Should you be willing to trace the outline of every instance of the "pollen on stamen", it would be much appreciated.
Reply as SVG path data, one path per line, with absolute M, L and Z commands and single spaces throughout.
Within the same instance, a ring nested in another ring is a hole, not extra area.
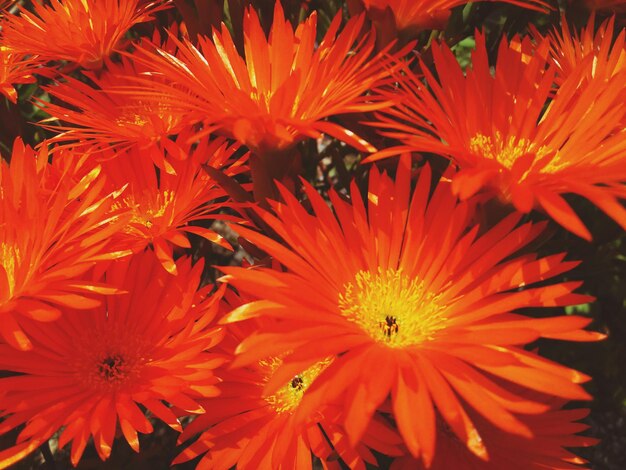
M 124 115 L 116 120 L 116 124 L 121 127 L 124 127 L 130 124 L 137 126 L 144 127 L 149 121 L 145 118 L 146 117 L 136 113 L 133 113 L 128 115 Z
M 142 226 L 147 229 L 151 229 L 159 219 L 165 216 L 169 208 L 175 201 L 176 191 L 166 190 L 153 195 L 149 193 L 142 198 L 137 198 L 133 196 L 128 196 L 121 201 L 115 204 L 114 209 L 118 209 L 124 207 L 131 210 L 131 218 L 129 224 L 124 228 L 124 232 L 132 234 L 137 232 L 136 226 Z
M 274 393 L 265 397 L 266 402 L 274 409 L 276 413 L 291 413 L 298 407 L 306 390 L 320 374 L 330 363 L 331 359 L 326 359 L 313 365 L 301 373 L 296 375 L 286 384 Z M 260 366 L 267 371 L 267 380 L 282 363 L 282 359 L 278 358 L 273 358 L 269 360 L 260 361 Z
M 472 153 L 487 159 L 493 160 L 501 164 L 505 168 L 510 170 L 518 159 L 528 154 L 533 154 L 536 162 L 549 158 L 547 163 L 542 163 L 537 170 L 542 173 L 553 173 L 565 167 L 566 163 L 561 160 L 559 153 L 552 150 L 545 146 L 540 146 L 533 142 L 527 139 L 509 135 L 506 139 L 498 132 L 492 137 L 479 133 L 470 139 L 469 148 Z
M 391 270 L 384 271 L 379 269 L 376 273 L 361 271 L 355 276 L 355 280 L 344 287 L 344 293 L 339 296 L 339 309 L 344 316 L 357 324 L 376 341 L 392 347 L 399 348 L 415 345 L 431 340 L 438 331 L 445 327 L 446 319 L 443 313 L 445 307 L 438 303 L 438 296 L 428 291 L 422 281 L 408 277 L 400 270 Z
M 174 111 L 171 106 L 161 104 L 155 105 L 138 101 L 134 105 L 123 108 L 121 113 L 115 121 L 118 126 L 123 127 L 130 125 L 144 127 L 150 124 L 160 130 L 168 131 L 174 129 L 182 120 L 181 116 Z

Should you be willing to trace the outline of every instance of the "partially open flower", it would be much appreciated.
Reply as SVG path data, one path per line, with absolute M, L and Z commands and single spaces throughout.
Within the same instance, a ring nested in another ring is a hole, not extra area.
M 197 235 L 231 251 L 231 245 L 220 235 L 211 229 L 194 224 L 201 221 L 223 220 L 236 221 L 241 219 L 232 214 L 220 214 L 220 209 L 236 205 L 231 201 L 227 201 L 227 194 L 203 169 L 204 164 L 220 170 L 226 175 L 231 177 L 246 171 L 247 154 L 241 154 L 239 144 L 229 145 L 225 139 L 205 140 L 193 147 L 185 143 L 186 136 L 179 137 L 181 150 L 189 155 L 186 160 L 171 160 L 172 174 L 158 171 L 149 158 L 136 148 L 103 163 L 103 171 L 108 177 L 109 190 L 125 189 L 116 202 L 116 208 L 129 213 L 130 219 L 120 231 L 112 236 L 112 241 L 119 250 L 131 250 L 136 253 L 150 246 L 166 270 L 172 274 L 176 274 L 176 264 L 173 259 L 173 248 L 190 248 L 189 234 Z
M 451 50 L 445 45 L 434 44 L 432 48 L 438 78 L 423 66 L 428 87 L 410 70 L 400 79 L 400 90 L 382 91 L 385 97 L 398 100 L 395 107 L 381 113 L 373 124 L 385 135 L 400 140 L 403 145 L 380 152 L 369 159 L 382 158 L 405 151 L 432 152 L 449 158 L 460 171 L 453 175 L 452 190 L 464 200 L 481 191 L 488 197 L 495 196 L 524 214 L 538 207 L 568 230 L 588 240 L 592 236 L 562 195 L 571 192 L 588 199 L 626 229 L 626 212 L 618 200 L 626 197 L 626 161 L 623 157 L 626 150 L 626 130 L 622 124 L 626 115 L 625 87 L 626 69 L 608 76 L 599 72 L 591 77 L 586 60 L 553 92 L 557 68 L 549 59 L 550 41 L 544 40 L 535 47 L 529 39 L 501 42 L 494 71 L 489 63 L 484 36 L 478 33 L 471 69 L 463 71 Z
M 124 85 L 134 84 L 133 77 L 143 76 L 145 80 L 157 82 L 162 81 L 157 77 L 145 74 L 145 68 L 124 59 L 120 64 L 107 62 L 107 70 L 98 74 L 87 74 L 92 81 L 93 86 L 71 77 L 64 77 L 64 81 L 44 88 L 55 99 L 54 103 L 39 101 L 38 103 L 51 117 L 41 121 L 38 125 L 59 133 L 50 140 L 64 148 L 72 148 L 90 152 L 95 154 L 113 151 L 121 153 L 129 149 L 133 149 L 147 155 L 158 166 L 167 172 L 172 173 L 173 169 L 169 159 L 186 159 L 187 154 L 172 142 L 168 137 L 177 134 L 185 127 L 185 114 L 179 107 L 146 99 L 141 93 L 121 93 L 118 89 Z
M 374 55 L 374 35 L 370 32 L 360 36 L 364 21 L 363 16 L 351 19 L 340 33 L 341 15 L 336 16 L 321 42 L 316 47 L 317 13 L 313 13 L 294 30 L 284 16 L 280 1 L 276 3 L 269 39 L 264 33 L 255 9 L 249 8 L 244 19 L 245 59 L 240 56 L 226 26 L 213 33 L 213 39 L 198 37 L 199 48 L 188 41 L 178 42 L 179 51 L 175 55 L 162 50 L 138 48 L 132 56 L 171 82 L 170 86 L 146 86 L 142 93 L 155 102 L 179 107 L 189 114 L 189 120 L 205 123 L 208 129 L 216 130 L 236 139 L 259 155 L 267 155 L 290 148 L 300 140 L 326 133 L 365 151 L 372 151 L 373 147 L 350 131 L 325 119 L 338 114 L 373 110 L 385 105 L 363 94 L 378 80 L 388 75 L 388 68 L 393 58 L 382 54 Z
M 77 64 L 87 69 L 99 69 L 105 60 L 113 51 L 128 30 L 135 24 L 150 20 L 153 12 L 164 7 L 160 0 L 150 3 L 144 3 L 139 0 L 51 0 L 49 5 L 33 1 L 33 13 L 21 7 L 19 15 L 5 15 L 2 25 L 4 40 L 11 49 L 23 54 L 35 54 L 46 60 L 57 61 L 62 60 Z
M 24 350 L 32 348 L 31 342 L 19 324 L 26 318 L 47 323 L 56 320 L 61 314 L 60 308 L 90 309 L 99 304 L 96 295 L 113 293 L 117 290 L 102 283 L 79 279 L 95 262 L 113 259 L 130 254 L 129 250 L 116 251 L 111 245 L 110 237 L 124 226 L 125 212 L 113 209 L 117 192 L 104 192 L 104 183 L 100 165 L 84 170 L 85 160 L 77 155 L 66 155 L 62 166 L 60 162 L 48 163 L 48 153 L 45 143 L 37 153 L 17 139 L 14 144 L 10 165 L 0 159 L 0 336 L 11 346 Z
M 565 17 L 562 18 L 561 31 L 555 30 L 550 33 L 551 53 L 551 58 L 557 70 L 556 79 L 557 84 L 562 85 L 567 78 L 580 72 L 581 68 L 587 69 L 585 75 L 591 80 L 601 78 L 609 79 L 626 68 L 626 31 L 622 30 L 616 37 L 614 33 L 615 17 L 604 21 L 595 32 L 596 15 L 591 15 L 587 24 L 580 32 L 571 31 Z M 537 40 L 541 42 L 541 36 L 535 34 Z

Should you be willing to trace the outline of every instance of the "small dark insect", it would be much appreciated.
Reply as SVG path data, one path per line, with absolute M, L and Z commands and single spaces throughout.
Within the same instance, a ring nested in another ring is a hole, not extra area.
M 291 381 L 290 383 L 292 388 L 294 389 L 301 390 L 304 388 L 304 383 L 303 379 L 299 376 L 295 376 Z
M 383 331 L 384 335 L 389 339 L 391 338 L 392 334 L 398 333 L 399 329 L 399 325 L 398 325 L 395 317 L 387 315 L 384 322 L 379 322 L 379 326 Z

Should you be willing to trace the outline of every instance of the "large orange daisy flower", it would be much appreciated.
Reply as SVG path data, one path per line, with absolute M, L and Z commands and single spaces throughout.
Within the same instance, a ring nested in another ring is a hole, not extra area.
M 39 103 L 51 117 L 42 121 L 39 125 L 60 133 L 51 139 L 65 148 L 78 148 L 96 153 L 106 150 L 114 150 L 120 152 L 135 147 L 152 158 L 155 164 L 171 174 L 174 170 L 165 155 L 178 159 L 186 159 L 186 154 L 167 137 L 183 130 L 185 113 L 180 109 L 167 104 L 148 100 L 139 93 L 133 94 L 115 92 L 120 86 L 136 83 L 129 78 L 144 74 L 145 69 L 124 59 L 120 64 L 113 64 L 109 60 L 106 72 L 98 75 L 88 74 L 95 86 L 91 86 L 69 76 L 61 83 L 44 88 L 50 95 L 66 104 L 43 102 Z M 148 81 L 158 81 L 157 77 L 149 76 Z M 48 124 L 58 120 L 62 124 Z
M 368 445 L 387 455 L 403 455 L 399 447 L 401 440 L 381 419 L 374 419 L 365 435 L 363 442 L 356 446 L 351 446 L 338 420 L 339 408 L 328 406 L 318 409 L 303 425 L 295 422 L 295 412 L 304 394 L 317 377 L 330 363 L 331 359 L 326 358 L 289 377 L 275 377 L 274 373 L 282 363 L 280 356 L 273 356 L 239 369 L 225 368 L 216 372 L 223 381 L 218 386 L 221 392 L 219 396 L 206 401 L 205 412 L 184 429 L 179 441 L 185 441 L 201 432 L 201 436 L 182 452 L 172 463 L 181 463 L 203 455 L 197 469 L 227 470 L 235 466 L 239 469 L 312 469 L 312 454 L 324 461 L 324 468 L 338 470 L 342 467 L 337 460 L 342 459 L 351 469 L 365 469 L 365 462 L 376 465 L 376 459 Z M 241 340 L 257 330 L 259 324 L 255 320 L 237 325 L 230 325 L 220 348 L 227 356 L 232 357 Z M 274 380 L 281 382 L 280 389 L 267 396 L 264 389 Z M 233 294 L 229 300 L 236 305 L 243 302 Z
M 92 308 L 100 303 L 92 295 L 112 293 L 116 290 L 100 283 L 77 279 L 96 262 L 126 255 L 130 252 L 114 252 L 108 239 L 125 224 L 118 211 L 112 211 L 115 194 L 106 194 L 103 190 L 104 180 L 99 175 L 102 168 L 96 167 L 85 173 L 82 167 L 83 159 L 67 157 L 71 164 L 49 164 L 45 144 L 37 154 L 18 139 L 14 144 L 10 165 L 0 160 L 0 336 L 12 346 L 21 349 L 31 349 L 31 343 L 19 324 L 27 318 L 43 322 L 53 321 L 61 315 L 59 307 Z
M 470 2 L 466 0 L 370 0 L 361 0 L 365 8 L 375 17 L 382 17 L 387 9 L 392 13 L 396 28 L 400 31 L 411 30 L 415 32 L 427 29 L 439 29 L 444 28 L 453 8 Z M 539 0 L 501 0 L 504 2 L 513 4 L 522 7 L 540 11 L 545 11 L 549 6 L 546 2 Z M 486 1 L 499 1 L 497 0 L 482 0 Z
M 33 13 L 21 7 L 20 15 L 6 15 L 2 24 L 2 28 L 6 44 L 17 52 L 25 54 L 36 54 L 47 60 L 63 60 L 74 63 L 88 69 L 97 69 L 101 67 L 104 59 L 110 55 L 128 30 L 134 25 L 151 19 L 151 14 L 164 6 L 160 0 L 148 3 L 137 0 L 51 0 L 49 5 L 32 1 Z
M 305 137 L 317 137 L 322 132 L 344 141 L 361 150 L 372 151 L 373 147 L 348 130 L 324 119 L 337 114 L 377 109 L 382 105 L 363 95 L 377 80 L 386 75 L 391 58 L 381 55 L 373 56 L 374 36 L 370 33 L 360 36 L 364 17 L 353 18 L 338 35 L 342 15 L 336 16 L 323 39 L 316 48 L 317 14 L 313 12 L 295 31 L 284 17 L 281 3 L 276 1 L 270 38 L 265 35 L 255 9 L 249 8 L 244 19 L 244 39 L 245 59 L 240 56 L 225 25 L 220 32 L 214 30 L 212 42 L 208 37 L 198 37 L 199 49 L 188 41 L 177 41 L 180 50 L 174 55 L 162 50 L 139 48 L 132 54 L 174 84 L 142 92 L 158 102 L 182 107 L 192 120 L 205 122 L 209 131 L 217 129 L 245 145 L 262 157 L 286 149 Z
M 0 369 L 20 374 L 0 379 L 0 393 L 2 397 L 0 434 L 24 424 L 15 446 L 0 452 L 0 468 L 5 468 L 31 452 L 58 431 L 60 448 L 72 441 L 71 462 L 77 466 L 91 435 L 99 456 L 105 460 L 110 454 L 118 425 L 133 450 L 139 451 L 138 432 L 149 433 L 153 427 L 138 404 L 176 430 L 182 430 L 177 416 L 163 401 L 189 413 L 204 412 L 197 399 L 217 395 L 216 380 L 212 370 L 223 362 L 222 358 L 208 351 L 221 340 L 222 330 L 211 325 L 217 310 L 219 296 L 208 297 L 211 285 L 196 292 L 202 272 L 202 262 L 192 267 L 189 258 L 178 262 L 179 277 L 173 278 L 147 253 L 114 264 L 106 273 L 106 281 L 129 293 L 108 298 L 104 305 L 87 312 L 66 310 L 62 318 L 50 325 L 28 321 L 23 324 L 36 346 L 31 352 L 16 352 L 0 344 Z
M 150 160 L 137 148 L 102 164 L 112 190 L 126 186 L 124 192 L 116 203 L 117 207 L 130 213 L 130 219 L 120 232 L 113 236 L 117 249 L 131 249 L 134 253 L 145 249 L 148 245 L 152 246 L 157 257 L 168 272 L 176 275 L 176 265 L 173 260 L 173 247 L 191 248 L 186 234 L 193 233 L 232 251 L 231 245 L 215 231 L 189 223 L 216 219 L 238 221 L 237 217 L 227 214 L 219 214 L 220 209 L 234 204 L 226 202 L 226 194 L 204 170 L 203 164 L 220 170 L 231 177 L 246 171 L 246 155 L 235 157 L 240 145 L 230 145 L 223 139 L 203 140 L 193 148 L 184 142 L 187 138 L 181 134 L 179 138 L 181 149 L 190 156 L 187 160 L 170 162 L 175 174 L 159 173 Z
M 527 223 L 516 228 L 521 216 L 514 213 L 480 235 L 481 227 L 469 225 L 472 214 L 470 202 L 458 203 L 447 183 L 440 183 L 429 199 L 431 173 L 426 165 L 411 196 L 409 159 L 403 158 L 395 182 L 371 169 L 367 209 L 355 184 L 352 189 L 352 205 L 331 192 L 334 214 L 317 192 L 307 184 L 306 192 L 316 215 L 309 215 L 293 195 L 283 189 L 284 204 L 275 204 L 276 216 L 261 211 L 264 221 L 285 241 L 285 246 L 249 229 L 237 228 L 240 235 L 260 247 L 289 270 L 283 272 L 266 268 L 222 268 L 235 288 L 259 299 L 236 309 L 226 319 L 231 322 L 256 317 L 278 319 L 277 323 L 267 323 L 238 346 L 237 365 L 253 364 L 264 358 L 283 354 L 274 376 L 290 378 L 329 357 L 333 358 L 303 395 L 295 416 L 306 417 L 327 403 L 340 404 L 343 411 L 345 429 L 353 444 L 359 441 L 377 408 L 391 395 L 393 417 L 409 451 L 429 465 L 435 455 L 436 421 L 441 420 L 475 454 L 485 459 L 489 452 L 467 411 L 472 409 L 503 432 L 530 437 L 531 429 L 516 415 L 541 413 L 546 406 L 509 390 L 502 382 L 569 399 L 590 398 L 579 384 L 589 377 L 552 362 L 522 348 L 539 337 L 586 341 L 600 336 L 581 330 L 591 320 L 574 316 L 537 319 L 513 313 L 518 308 L 568 305 L 591 301 L 589 296 L 572 293 L 582 283 L 573 281 L 546 285 L 545 281 L 574 267 L 578 263 L 563 261 L 564 253 L 538 259 L 534 254 L 512 256 L 540 234 L 544 225 Z M 276 393 L 283 384 L 275 380 L 265 392 Z
M 398 93 L 391 91 L 383 93 L 387 97 L 396 96 L 397 106 L 381 114 L 374 125 L 384 130 L 384 134 L 399 139 L 404 145 L 380 153 L 371 160 L 406 150 L 431 152 L 450 157 L 460 170 L 454 177 L 452 188 L 463 200 L 483 190 L 513 204 L 517 210 L 527 213 L 537 205 L 564 228 L 588 240 L 592 236 L 563 197 L 563 193 L 575 193 L 587 198 L 626 229 L 626 212 L 617 199 L 625 197 L 626 165 L 623 156 L 626 149 L 626 131 L 619 125 L 626 112 L 623 72 L 607 79 L 601 73 L 595 79 L 581 80 L 589 74 L 585 63 L 567 79 L 551 99 L 556 68 L 548 59 L 549 40 L 534 47 L 528 38 L 509 44 L 504 39 L 501 43 L 494 75 L 488 62 L 484 35 L 476 36 L 477 46 L 472 58 L 472 69 L 464 73 L 450 49 L 444 45 L 432 45 L 438 79 L 423 66 L 429 89 L 409 70 Z

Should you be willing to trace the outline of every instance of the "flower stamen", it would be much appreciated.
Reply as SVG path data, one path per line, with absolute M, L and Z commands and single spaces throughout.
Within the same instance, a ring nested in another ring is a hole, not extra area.
M 111 382 L 123 379 L 125 375 L 125 368 L 126 362 L 122 356 L 118 354 L 113 354 L 106 357 L 99 363 L 97 367 L 99 375 L 106 380 Z
M 306 390 L 320 374 L 330 363 L 330 359 L 326 359 L 313 365 L 301 373 L 296 375 L 285 385 L 278 390 L 273 394 L 265 397 L 266 402 L 273 407 L 276 413 L 291 413 L 298 407 Z M 282 364 L 282 359 L 278 358 L 273 358 L 269 360 L 260 361 L 260 366 L 268 371 L 266 375 L 268 381 L 276 369 Z
M 472 153 L 497 162 L 510 171 L 517 160 L 522 157 L 529 154 L 533 154 L 537 162 L 545 158 L 550 160 L 537 171 L 543 173 L 553 173 L 565 167 L 566 163 L 561 160 L 558 152 L 554 152 L 546 146 L 539 146 L 530 140 L 523 138 L 519 139 L 515 136 L 509 136 L 505 139 L 500 132 L 496 131 L 494 138 L 479 133 L 470 139 L 470 143 L 469 148 Z M 521 179 L 525 178 L 529 171 L 527 171 Z
M 119 209 L 123 207 L 130 209 L 131 213 L 131 218 L 129 223 L 124 229 L 124 233 L 134 234 L 137 232 L 137 228 L 144 227 L 149 230 L 154 226 L 157 221 L 166 215 L 170 206 L 175 203 L 176 192 L 171 190 L 159 191 L 156 195 L 145 194 L 143 198 L 138 199 L 131 195 L 125 198 L 121 202 L 114 204 L 114 209 Z
M 446 318 L 442 314 L 443 308 L 438 302 L 438 296 L 428 291 L 423 282 L 418 279 L 410 279 L 400 270 L 391 270 L 384 271 L 379 269 L 375 275 L 367 271 L 360 271 L 355 277 L 355 282 L 346 284 L 344 291 L 339 297 L 339 307 L 342 314 L 351 321 L 357 324 L 375 340 L 395 348 L 399 348 L 418 344 L 432 339 L 437 332 L 444 327 Z

